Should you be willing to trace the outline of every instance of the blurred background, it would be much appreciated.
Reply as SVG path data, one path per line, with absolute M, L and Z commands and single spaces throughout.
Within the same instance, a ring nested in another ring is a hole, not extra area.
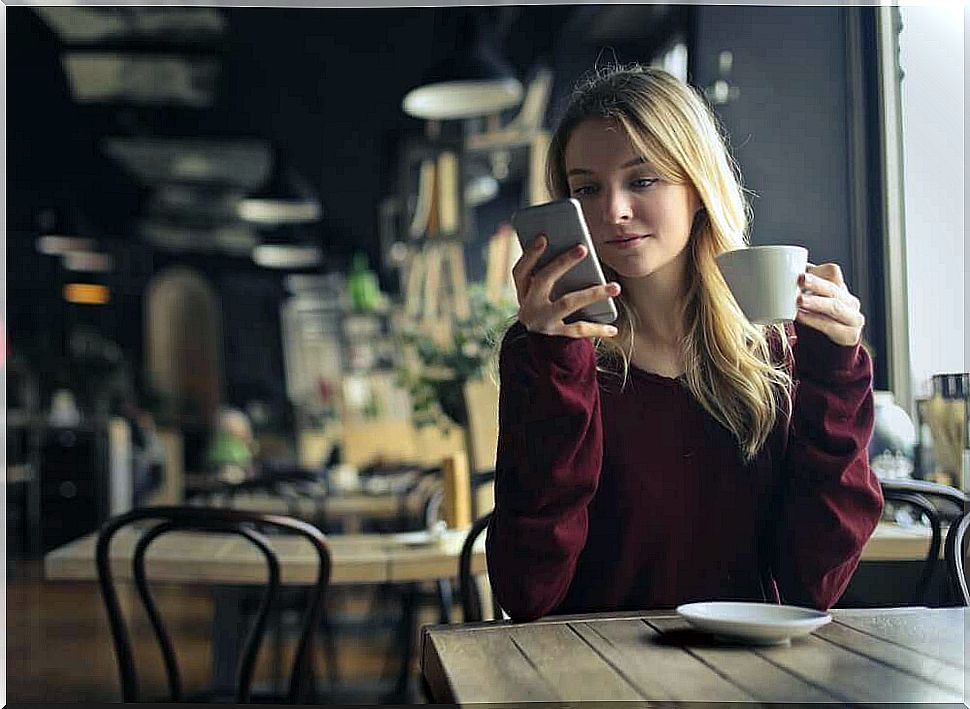
M 875 385 L 906 418 L 893 450 L 906 458 L 904 474 L 964 482 L 959 455 L 944 471 L 921 439 L 920 401 L 934 396 L 932 374 L 966 371 L 963 194 L 963 8 L 567 4 L 522 6 L 358 9 L 186 7 L 7 7 L 6 280 L 3 365 L 6 377 L 8 560 L 34 559 L 134 505 L 184 501 L 209 481 L 251 475 L 255 468 L 327 471 L 404 463 L 427 466 L 456 451 L 466 453 L 473 476 L 494 466 L 497 396 L 490 348 L 516 310 L 508 271 L 520 252 L 508 221 L 515 208 L 544 200 L 543 151 L 560 108 L 576 80 L 599 64 L 635 62 L 662 66 L 702 90 L 724 125 L 753 206 L 752 243 L 802 243 L 815 263 L 838 262 L 867 314 L 866 343 L 875 357 Z

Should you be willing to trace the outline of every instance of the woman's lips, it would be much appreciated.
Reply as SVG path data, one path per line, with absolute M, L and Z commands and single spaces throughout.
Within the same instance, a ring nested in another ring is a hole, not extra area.
M 633 236 L 623 237 L 607 241 L 606 243 L 614 248 L 625 249 L 634 247 L 643 241 L 648 235 L 641 235 L 637 236 Z

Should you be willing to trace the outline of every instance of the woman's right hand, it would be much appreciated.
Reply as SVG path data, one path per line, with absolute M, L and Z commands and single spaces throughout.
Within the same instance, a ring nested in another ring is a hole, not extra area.
M 621 286 L 614 281 L 603 286 L 598 285 L 563 295 L 555 301 L 551 300 L 551 292 L 555 282 L 587 256 L 587 249 L 581 244 L 562 254 L 538 271 L 532 272 L 549 242 L 544 235 L 540 235 L 520 257 L 512 270 L 519 306 L 518 320 L 531 332 L 575 338 L 602 337 L 614 337 L 617 333 L 616 327 L 587 321 L 579 321 L 567 324 L 563 321 L 568 315 L 594 303 L 619 294 Z

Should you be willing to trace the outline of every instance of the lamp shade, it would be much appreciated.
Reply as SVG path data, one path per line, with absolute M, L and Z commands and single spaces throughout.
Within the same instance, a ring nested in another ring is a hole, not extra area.
M 288 270 L 299 270 L 313 268 L 321 264 L 323 255 L 318 241 L 308 227 L 301 225 L 286 225 L 261 233 L 260 242 L 253 248 L 251 256 L 255 263 L 264 268 Z
M 268 183 L 257 192 L 242 198 L 237 204 L 237 217 L 251 224 L 270 226 L 290 224 L 305 224 L 319 221 L 323 213 L 323 208 L 320 201 L 309 185 L 293 171 L 284 169 L 277 158 L 276 166 Z
M 459 119 L 490 114 L 516 106 L 522 99 L 523 87 L 510 67 L 499 54 L 493 39 L 471 11 L 467 11 L 460 20 L 455 45 L 457 49 L 432 66 L 422 78 L 421 84 L 407 93 L 402 102 L 403 110 L 409 115 L 428 120 L 440 120 Z

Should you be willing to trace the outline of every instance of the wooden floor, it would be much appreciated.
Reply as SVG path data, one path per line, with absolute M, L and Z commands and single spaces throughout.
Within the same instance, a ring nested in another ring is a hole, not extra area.
M 18 562 L 8 570 L 7 605 L 7 702 L 120 702 L 118 676 L 106 614 L 96 583 L 47 582 L 42 579 L 40 561 Z M 340 682 L 332 699 L 343 702 L 376 703 L 393 682 L 400 660 L 393 648 L 393 604 L 375 602 L 374 589 L 368 588 L 353 593 L 335 592 L 327 605 L 338 622 L 336 641 Z M 155 589 L 160 609 L 173 637 L 185 687 L 190 691 L 205 687 L 210 679 L 209 631 L 213 605 L 204 588 L 161 586 Z M 144 698 L 164 701 L 165 689 L 163 666 L 147 619 L 134 593 L 122 592 L 124 613 L 131 613 L 135 654 Z M 255 684 L 273 683 L 274 655 L 270 636 L 260 654 Z M 328 673 L 322 651 L 317 653 L 317 674 L 326 690 Z M 412 665 L 411 702 L 421 702 L 416 673 L 417 654 Z M 387 616 L 381 627 L 368 627 L 352 619 L 371 619 L 383 612 Z M 422 612 L 421 622 L 438 622 L 433 607 Z M 284 660 L 288 659 L 292 646 L 284 645 Z

